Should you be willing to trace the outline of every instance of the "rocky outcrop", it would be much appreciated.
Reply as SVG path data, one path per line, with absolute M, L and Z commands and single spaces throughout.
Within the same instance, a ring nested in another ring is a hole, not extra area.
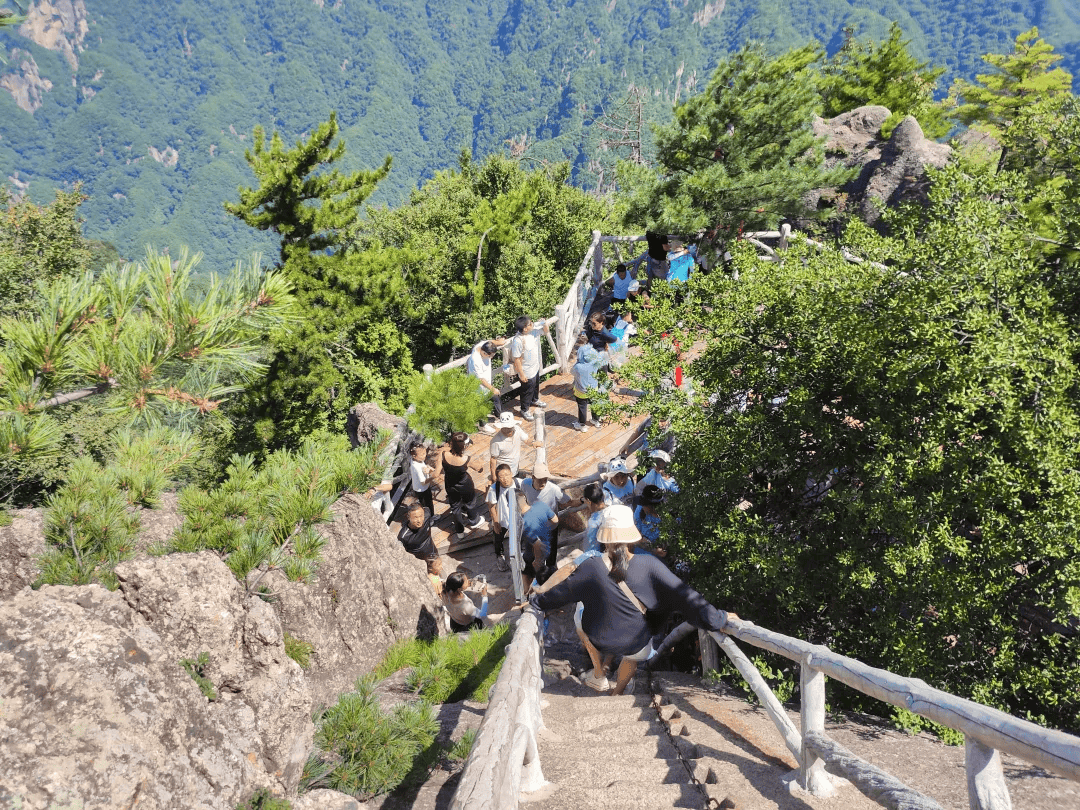
M 0 600 L 10 598 L 36 581 L 40 573 L 37 560 L 45 552 L 45 543 L 43 533 L 43 509 L 18 509 L 11 511 L 12 523 L 8 526 L 0 527 Z
M 45 587 L 36 592 L 27 590 L 0 604 L 0 702 L 0 806 L 33 808 L 60 807 L 228 808 L 259 787 L 272 788 L 275 782 L 259 763 L 259 753 L 238 740 L 180 665 L 177 650 L 125 601 L 124 594 L 97 587 Z
M 361 403 L 349 409 L 346 420 L 346 432 L 351 443 L 354 448 L 370 443 L 376 439 L 380 430 L 394 433 L 404 428 L 405 422 L 403 418 L 388 414 L 376 405 L 372 403 Z
M 357 495 L 346 495 L 333 506 L 334 521 L 319 528 L 326 542 L 321 552 L 322 561 L 315 580 L 310 584 L 291 582 L 279 571 L 273 571 L 261 580 L 273 594 L 273 605 L 286 632 L 313 645 L 314 651 L 306 674 L 316 704 L 325 705 L 334 701 L 339 694 L 350 689 L 358 676 L 373 669 L 394 640 L 415 635 L 425 638 L 436 633 L 437 602 L 423 563 L 407 553 L 367 500 Z
M 21 35 L 47 49 L 60 52 L 64 56 L 74 73 L 78 68 L 78 53 L 83 50 L 83 42 L 89 31 L 86 6 L 84 0 L 36 0 L 27 7 L 25 20 L 18 30 Z
M 893 131 L 888 139 L 881 138 L 881 127 L 891 114 L 887 108 L 879 106 L 864 106 L 828 120 L 816 118 L 812 124 L 815 135 L 826 138 L 826 166 L 830 168 L 839 165 L 859 169 L 858 175 L 838 190 L 815 190 L 807 201 L 812 208 L 835 206 L 855 214 L 869 223 L 876 223 L 884 209 L 911 200 L 924 200 L 928 189 L 926 167 L 944 168 L 952 152 L 951 147 L 926 138 L 915 118 L 908 115 Z
M 177 554 L 161 557 L 143 557 L 118 565 L 116 571 L 125 600 L 165 642 L 175 660 L 194 659 L 206 652 L 209 660 L 203 672 L 221 697 L 210 708 L 235 741 L 247 751 L 257 753 L 257 764 L 276 779 L 282 790 L 296 785 L 313 739 L 312 699 L 301 668 L 285 654 L 282 626 L 272 607 L 260 598 L 248 595 L 221 559 L 212 552 Z
M 43 104 L 43 95 L 52 89 L 52 81 L 40 76 L 36 62 L 28 52 L 13 48 L 10 61 L 16 67 L 16 71 L 0 76 L 0 87 L 10 93 L 19 107 L 32 114 Z

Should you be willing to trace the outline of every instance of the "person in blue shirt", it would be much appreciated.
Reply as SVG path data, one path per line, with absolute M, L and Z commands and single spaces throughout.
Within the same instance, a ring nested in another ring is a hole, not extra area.
M 634 523 L 641 535 L 642 539 L 640 551 L 662 557 L 666 557 L 666 551 L 659 547 L 661 518 L 658 508 L 663 502 L 664 494 L 657 486 L 651 484 L 645 486 L 639 498 L 634 513 Z
M 521 532 L 521 544 L 522 558 L 525 564 L 523 572 L 523 589 L 527 592 L 539 568 L 545 564 L 554 567 L 557 554 L 557 535 L 558 517 L 548 504 L 538 499 L 530 507 L 523 493 L 518 490 L 518 506 L 522 513 Z
M 636 490 L 639 495 L 647 485 L 654 485 L 665 493 L 679 493 L 679 487 L 674 478 L 666 473 L 667 468 L 671 460 L 669 453 L 661 449 L 657 449 L 649 452 L 649 458 L 654 466 L 638 483 Z
M 669 266 L 668 281 L 687 283 L 695 262 L 695 257 L 681 240 L 673 239 L 668 242 L 669 251 L 667 255 Z
M 583 432 L 588 430 L 589 402 L 590 392 L 601 390 L 596 374 L 608 363 L 609 357 L 607 351 L 598 351 L 589 344 L 585 344 L 579 348 L 576 362 L 571 370 L 573 381 L 573 392 L 577 408 L 577 420 L 571 425 L 575 429 Z M 591 424 L 599 429 L 601 423 L 594 417 Z
M 623 459 L 617 458 L 609 462 L 607 470 L 608 477 L 603 486 L 605 501 L 608 506 L 617 504 L 632 505 L 634 500 L 634 493 L 635 483 Z

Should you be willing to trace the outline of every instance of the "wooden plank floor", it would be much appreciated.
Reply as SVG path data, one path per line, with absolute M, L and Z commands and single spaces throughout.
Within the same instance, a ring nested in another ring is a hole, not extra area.
M 596 472 L 598 463 L 609 461 L 624 446 L 646 417 L 638 416 L 628 422 L 606 422 L 599 429 L 592 427 L 585 433 L 570 427 L 576 419 L 577 406 L 573 396 L 571 375 L 561 374 L 541 382 L 541 399 L 549 404 L 545 411 L 547 464 L 553 477 L 571 480 L 584 477 Z M 488 542 L 490 535 L 467 534 L 461 542 L 453 538 L 450 518 L 444 496 L 441 492 L 436 498 L 436 512 L 441 516 L 431 534 L 440 553 L 446 553 Z M 481 432 L 471 435 L 469 452 L 472 457 L 470 468 L 477 491 L 482 494 L 488 487 L 489 452 L 490 436 Z M 523 442 L 520 473 L 531 472 L 537 454 L 533 447 Z M 521 426 L 530 437 L 534 436 L 534 423 L 521 419 Z M 519 416 L 518 400 L 507 403 L 507 408 L 512 405 L 515 416 Z M 488 517 L 486 507 L 483 514 Z

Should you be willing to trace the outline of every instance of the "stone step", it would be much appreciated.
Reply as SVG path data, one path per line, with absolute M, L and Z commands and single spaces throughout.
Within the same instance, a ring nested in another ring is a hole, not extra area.
M 585 751 L 580 755 L 570 750 L 560 755 L 550 752 L 541 756 L 541 766 L 545 779 L 552 783 L 596 785 L 605 784 L 604 780 L 611 780 L 613 773 L 611 761 L 597 761 L 588 757 Z M 620 749 L 618 759 L 619 773 L 634 773 L 643 781 L 651 780 L 656 784 L 683 784 L 690 780 L 686 767 L 681 759 L 652 756 L 637 758 L 627 757 L 625 749 Z
M 535 810 L 666 810 L 670 808 L 694 808 L 702 810 L 708 806 L 708 799 L 697 786 L 690 784 L 658 784 L 637 782 L 616 778 L 607 785 L 587 787 L 579 783 L 572 786 L 548 786 L 532 796 L 523 796 L 519 807 Z

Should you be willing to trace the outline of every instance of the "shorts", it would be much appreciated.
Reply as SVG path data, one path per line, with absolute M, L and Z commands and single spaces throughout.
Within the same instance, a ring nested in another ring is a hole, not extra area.
M 650 660 L 656 655 L 651 638 L 642 649 L 632 654 L 622 656 L 623 660 L 638 661 L 645 661 Z M 579 602 L 574 614 L 574 623 L 577 630 L 584 634 L 581 623 L 584 607 L 583 603 Z

